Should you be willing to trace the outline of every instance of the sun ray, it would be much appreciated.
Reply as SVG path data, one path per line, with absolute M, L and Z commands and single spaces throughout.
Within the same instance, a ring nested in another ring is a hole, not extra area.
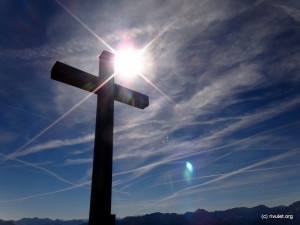
M 92 30 L 81 20 L 65 6 L 60 2 L 57 0 L 55 0 L 64 10 L 78 22 L 87 30 L 95 37 L 101 42 L 115 54 L 116 54 L 116 51 L 108 44 L 99 36 Z
M 116 75 L 115 73 L 112 75 L 97 88 L 91 93 L 89 94 L 74 106 L 70 109 L 64 114 L 39 133 L 32 138 L 19 148 L 11 154 L 7 156 L 4 160 L 0 161 L 0 164 L 4 162 L 11 157 L 12 157 L 17 153 L 23 149 L 34 141 L 42 135 L 59 122 L 80 105 L 97 91 L 104 85 L 112 78 Z M 84 23 L 73 13 L 66 7 L 60 2 L 57 0 L 55 0 L 65 11 L 77 21 L 87 30 L 100 41 L 114 53 L 118 53 L 110 46 L 100 37 L 93 31 Z
M 161 90 L 152 82 L 141 73 L 139 71 L 138 75 L 140 76 L 153 87 L 160 93 L 165 97 L 171 102 L 176 105 L 175 101 L 174 101 L 167 95 Z
M 142 48 L 142 52 L 143 52 L 149 47 L 161 36 L 167 31 L 168 31 L 170 27 L 174 24 L 176 20 L 175 20 L 169 24 L 156 36 L 147 44 Z
M 55 0 L 64 10 L 78 22 L 87 30 L 100 41 L 107 47 L 115 54 L 117 54 L 119 53 L 115 50 L 109 45 L 100 37 L 83 22 L 73 13 L 65 6 L 59 1 L 57 0 Z M 174 24 L 176 20 L 175 20 L 169 24 L 156 36 L 147 44 L 141 49 L 141 52 L 145 52 L 145 50 L 149 47 L 162 35 Z M 138 74 L 150 84 L 160 93 L 164 96 L 170 101 L 175 104 L 176 104 L 173 100 L 162 91 L 154 84 L 142 74 L 139 72 Z M 49 127 L 50 128 L 53 126 Z
M 32 138 L 19 148 L 15 151 L 9 155 L 3 160 L 0 163 L 2 163 L 9 159 L 15 155 L 38 138 L 45 133 L 51 128 L 63 119 L 69 114 L 73 111 L 85 101 L 89 98 L 102 87 L 117 74 L 115 73 L 114 73 L 100 85 L 91 93 L 86 96 L 70 109 L 65 113 L 57 119 L 47 127 L 39 133 Z
M 2 163 L 9 159 L 33 142 L 42 135 L 63 119 L 73 111 L 85 101 L 94 93 L 97 91 L 104 85 L 112 78 L 117 74 L 115 73 L 112 75 L 96 89 L 91 93 L 89 94 L 70 109 L 64 114 L 53 122 L 47 127 L 28 141 L 27 142 L 5 158 L 4 160 L 0 161 L 0 163 Z M 59 1 L 55 0 L 64 10 L 78 22 L 95 37 L 108 48 L 115 54 L 119 53 L 116 51 L 92 30 L 73 13 L 65 6 Z M 138 75 L 140 76 L 146 81 L 160 93 L 170 101 L 175 104 L 176 104 L 171 98 L 162 91 L 152 82 L 141 73 L 139 71 Z M 142 49 L 142 53 L 144 51 L 164 33 L 169 29 L 169 27 L 176 21 L 174 21 L 168 25 Z

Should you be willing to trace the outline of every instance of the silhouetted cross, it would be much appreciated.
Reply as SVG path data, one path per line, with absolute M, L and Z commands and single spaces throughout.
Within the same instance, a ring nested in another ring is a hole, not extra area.
M 89 225 L 100 225 L 102 224 L 115 225 L 115 215 L 111 215 L 112 176 L 113 146 L 113 126 L 114 104 L 114 100 L 142 109 L 146 108 L 149 104 L 149 100 L 148 96 L 142 94 L 114 83 L 114 77 L 110 78 L 114 71 L 114 55 L 108 51 L 103 51 L 99 58 L 100 58 L 99 67 L 99 77 L 90 74 L 60 62 L 56 62 L 51 71 L 51 79 L 59 81 L 87 91 L 94 92 L 97 96 L 97 106 L 94 151 L 93 168 L 91 191 Z

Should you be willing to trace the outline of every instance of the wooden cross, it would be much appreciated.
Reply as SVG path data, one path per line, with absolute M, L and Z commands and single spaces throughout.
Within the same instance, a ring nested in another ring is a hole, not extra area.
M 51 71 L 51 79 L 59 81 L 87 91 L 94 92 L 97 96 L 97 108 L 95 134 L 94 150 L 93 169 L 91 191 L 89 221 L 89 225 L 100 225 L 102 224 L 115 225 L 115 215 L 111 215 L 112 176 L 113 146 L 113 126 L 114 104 L 114 100 L 142 109 L 146 108 L 149 104 L 149 100 L 148 96 L 142 94 L 114 83 L 114 78 L 109 79 L 114 72 L 114 55 L 108 51 L 103 51 L 99 58 L 100 58 L 99 67 L 99 77 L 90 74 L 60 62 L 56 62 Z

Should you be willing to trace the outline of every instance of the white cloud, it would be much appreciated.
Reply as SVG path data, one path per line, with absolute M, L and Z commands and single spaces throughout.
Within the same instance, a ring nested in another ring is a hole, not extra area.
M 93 162 L 93 158 L 81 158 L 77 159 L 67 159 L 65 160 L 64 165 L 69 165 L 84 164 L 89 163 L 89 164 Z
M 87 143 L 93 141 L 94 139 L 94 134 L 88 134 L 90 135 L 86 135 L 86 136 L 73 139 L 57 140 L 52 140 L 45 143 L 39 144 L 23 150 L 16 153 L 11 154 L 9 157 L 18 157 L 43 151 L 55 148 L 60 148 L 65 146 L 69 146 Z
M 90 184 L 92 182 L 87 182 L 79 184 L 78 184 L 67 188 L 61 189 L 54 191 L 48 192 L 37 194 L 35 194 L 23 197 L 13 199 L 5 200 L 0 200 L 0 203 L 13 202 L 17 201 L 21 201 L 33 198 L 45 196 L 54 194 L 71 190 L 78 188 L 83 187 Z
M 288 6 L 281 4 L 271 4 L 273 3 L 269 4 L 275 7 L 277 7 L 281 9 L 288 15 L 291 17 L 296 21 L 300 23 L 300 10 L 296 9 L 297 8 L 292 8 Z
M 203 190 L 199 189 L 199 188 L 216 182 L 221 181 L 228 178 L 233 176 L 244 172 L 256 167 L 264 165 L 273 162 L 282 160 L 286 158 L 291 157 L 299 153 L 296 150 L 288 152 L 263 160 L 260 161 L 245 167 L 229 172 L 218 177 L 202 183 L 188 187 L 189 188 L 182 188 L 181 190 L 177 191 L 170 195 L 151 204 L 151 207 L 156 207 L 154 206 L 158 205 L 163 202 L 170 201 L 171 199 L 175 199 L 181 197 L 181 196 L 192 195 L 201 191 Z M 145 209 L 140 209 L 143 210 Z

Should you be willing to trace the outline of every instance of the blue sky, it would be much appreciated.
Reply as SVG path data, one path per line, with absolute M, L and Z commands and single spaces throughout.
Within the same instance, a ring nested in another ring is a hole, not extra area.
M 110 50 L 97 36 L 114 49 L 124 42 L 134 44 L 138 49 L 147 46 L 143 75 L 157 86 L 160 92 L 139 75 L 130 81 L 117 75 L 115 82 L 148 95 L 151 105 L 143 111 L 115 101 L 113 185 L 112 212 L 120 217 L 157 212 L 175 212 L 182 213 L 200 208 L 213 211 L 242 206 L 250 207 L 262 204 L 269 206 L 288 205 L 299 199 L 300 179 L 299 175 L 300 159 L 299 139 L 300 117 L 300 61 L 300 4 L 296 1 L 217 1 L 213 0 L 171 1 L 43 1 L 1 1 L 0 6 L 0 85 L 0 219 L 19 219 L 23 217 L 43 217 L 67 219 L 88 217 L 96 105 L 96 96 L 92 96 L 59 121 L 55 122 L 90 93 L 50 79 L 51 68 L 57 60 L 93 74 L 98 75 L 98 57 L 103 50 Z

